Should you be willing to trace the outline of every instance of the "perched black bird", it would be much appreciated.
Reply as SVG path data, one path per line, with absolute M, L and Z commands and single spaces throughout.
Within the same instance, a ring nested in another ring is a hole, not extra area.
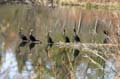
M 110 39 L 108 31 L 104 30 L 103 32 L 104 32 L 105 37 L 103 41 L 104 44 L 106 44 L 110 42 Z
M 76 32 L 76 28 L 74 26 L 73 32 L 74 30 L 74 41 L 78 43 L 79 41 L 80 43 L 80 39 Z M 75 59 L 79 54 L 81 52 L 77 49 L 73 49 L 74 51 L 73 50 L 74 61 Z
M 49 48 L 51 48 L 53 46 L 54 42 L 51 37 L 50 34 L 50 32 L 48 32 L 47 35 L 47 45 L 45 49 L 46 53 L 47 53 L 47 57 L 49 57 Z
M 33 36 L 32 32 L 33 34 L 33 29 L 30 30 L 29 40 L 32 42 L 40 41 L 36 39 L 35 36 Z
M 47 39 L 48 45 L 46 46 L 51 47 L 52 47 L 54 43 L 51 37 L 50 36 L 49 32 L 50 33 L 49 31 L 47 35 Z
M 21 40 L 24 41 L 28 41 L 27 35 L 26 37 L 22 32 L 22 28 L 20 28 L 19 35 Z
M 76 42 L 80 42 L 80 39 L 76 32 L 75 26 L 73 30 L 74 32 L 74 41 Z
M 66 34 L 66 30 L 64 28 L 64 33 L 63 34 L 65 38 L 65 43 L 70 43 L 70 39 L 69 38 Z
M 105 30 L 104 29 L 103 33 L 108 36 L 109 34 L 109 32 Z
M 33 34 L 33 29 L 30 30 L 29 40 L 30 44 L 29 43 L 29 48 L 30 50 L 35 47 L 35 45 L 40 43 L 42 42 L 38 40 L 34 37 L 36 36 L 33 36 L 32 32 Z
M 27 36 L 25 36 L 22 32 L 22 28 L 20 28 L 19 35 L 21 40 L 21 44 L 20 42 L 19 47 L 23 47 L 28 43 L 28 39 Z

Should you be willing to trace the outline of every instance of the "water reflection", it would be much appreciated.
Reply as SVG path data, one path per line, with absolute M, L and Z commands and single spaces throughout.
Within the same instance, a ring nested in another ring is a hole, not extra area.
M 106 64 L 105 68 L 104 72 L 105 70 L 105 74 L 104 79 L 114 79 L 116 75 L 117 69 L 115 61 L 116 60 L 111 58 L 109 59 L 108 60 L 105 64 Z
M 18 65 L 16 59 L 15 52 L 13 52 L 13 50 L 9 48 L 9 49 L 6 50 L 6 52 L 4 52 L 4 56 L 2 58 L 3 61 L 1 62 L 3 62 L 1 67 L 0 70 L 0 79 L 19 79 L 17 78 L 22 79 L 20 78 L 25 79 L 30 79 L 30 78 L 33 73 L 33 68 L 31 62 L 29 61 L 30 60 L 26 61 L 26 67 L 25 65 L 26 68 L 21 72 L 23 73 L 19 73 L 18 69 Z
M 48 31 L 51 31 L 51 35 L 50 35 L 53 39 L 55 43 L 61 41 L 63 41 L 63 36 L 62 31 L 63 33 L 63 27 L 67 30 L 66 34 L 69 38 L 72 43 L 73 41 L 73 30 L 75 20 L 77 22 L 76 27 L 78 28 L 79 25 L 81 25 L 79 32 L 77 28 L 77 30 L 80 37 L 80 41 L 83 43 L 103 43 L 104 34 L 102 32 L 103 29 L 111 30 L 108 26 L 110 20 L 114 21 L 113 22 L 114 27 L 120 23 L 118 21 L 120 16 L 120 12 L 103 11 L 85 10 L 78 7 L 77 8 L 73 7 L 67 7 L 55 9 L 54 10 L 44 7 L 45 8 L 37 7 L 32 7 L 32 8 L 21 6 L 13 8 L 8 8 L 9 6 L 8 7 L 4 6 L 0 13 L 0 17 L 1 15 L 6 21 L 10 22 L 10 29 L 6 31 L 1 33 L 1 28 L 0 31 L 1 35 L 5 36 L 4 37 L 5 43 L 8 43 L 8 47 L 2 56 L 2 62 L 3 62 L 0 69 L 0 79 L 9 79 L 7 78 L 14 79 L 19 79 L 17 78 L 26 79 L 32 79 L 33 77 L 40 76 L 41 78 L 42 74 L 44 77 L 42 78 L 47 79 L 55 79 L 56 73 L 59 78 L 58 79 L 62 78 L 66 79 L 68 75 L 65 73 L 69 74 L 69 69 L 73 69 L 68 67 L 70 66 L 69 62 L 72 60 L 67 58 L 72 58 L 71 53 L 71 49 L 67 49 L 57 48 L 56 46 L 52 45 L 52 46 L 49 50 L 50 58 L 46 55 L 46 51 L 44 50 L 47 44 L 47 39 L 46 34 L 47 36 Z M 82 64 L 80 61 L 82 54 L 87 53 L 82 51 L 77 56 L 76 60 L 77 64 L 75 64 L 75 67 L 73 67 L 75 73 L 76 79 L 114 79 L 114 78 L 116 74 L 116 64 L 114 60 L 115 59 L 109 58 L 105 63 L 104 61 L 105 66 L 104 71 L 104 75 L 102 74 L 98 75 L 98 70 L 100 70 L 93 67 L 89 67 L 88 61 L 86 63 L 84 58 Z M 17 35 L 19 27 L 15 27 L 19 25 L 20 27 L 24 27 L 24 32 L 28 37 L 29 35 L 28 31 L 29 32 L 32 27 L 35 31 L 34 33 L 37 39 L 39 39 L 42 41 L 42 45 L 36 45 L 32 50 L 30 46 L 31 51 L 29 53 L 29 45 L 28 47 L 26 43 L 23 42 L 19 45 L 24 47 L 20 49 L 21 54 L 17 53 L 19 52 L 14 52 L 14 51 L 11 46 L 14 44 L 12 43 L 11 43 L 11 39 L 15 39 L 13 40 L 12 41 L 19 41 L 14 37 L 8 37 L 12 35 L 9 32 L 11 29 L 13 33 Z M 97 33 L 93 34 L 94 27 L 96 22 L 96 18 L 99 18 L 98 25 Z M 10 9 L 14 11 L 12 12 L 10 10 L 10 12 L 7 18 L 5 14 L 5 13 L 9 12 L 6 10 Z M 1 24 L 1 26 L 5 26 L 7 25 L 2 19 Z M 20 68 L 21 72 L 20 74 L 19 70 L 19 65 L 22 65 L 23 68 Z M 41 59 L 42 65 L 38 62 L 40 57 Z M 81 23 L 79 22 L 80 17 L 82 18 Z M 15 15 L 14 17 L 14 12 L 16 12 L 17 9 L 16 17 Z M 33 54 L 29 58 L 28 54 Z M 40 66 L 36 68 L 36 65 Z M 54 72 L 54 69 L 56 69 L 56 72 Z M 106 52 L 109 52 L 109 48 L 108 51 Z M 88 55 L 91 54 L 90 52 Z M 68 55 L 70 56 L 65 56 Z
M 104 74 L 100 76 L 96 76 L 99 75 L 96 73 L 99 73 L 95 71 L 97 70 L 92 68 L 87 67 L 89 66 L 88 63 L 82 63 L 79 65 L 77 67 L 75 73 L 76 71 L 76 76 L 77 78 L 75 79 L 114 79 L 116 74 L 116 70 L 117 72 L 116 68 L 117 70 L 116 65 L 116 64 L 114 60 L 114 59 L 111 58 L 109 59 L 105 62 L 105 66 L 103 74 L 104 72 Z

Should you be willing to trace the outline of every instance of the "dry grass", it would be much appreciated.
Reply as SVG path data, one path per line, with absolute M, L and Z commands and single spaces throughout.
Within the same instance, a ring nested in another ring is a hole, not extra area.
M 91 33 L 90 27 L 86 24 L 87 22 L 88 24 L 88 18 L 93 18 L 89 13 L 89 16 L 86 21 L 84 20 L 82 21 L 85 22 L 85 24 L 84 24 L 80 22 L 79 23 L 82 27 L 82 33 L 80 30 L 80 35 L 83 42 L 83 43 L 72 43 L 57 42 L 62 40 L 62 31 L 61 26 L 62 26 L 64 21 L 68 21 L 70 22 L 66 22 L 65 27 L 70 30 L 67 34 L 68 34 L 68 36 L 72 37 L 72 33 L 71 29 L 73 25 L 70 20 L 73 16 L 72 17 L 70 16 L 74 14 L 75 11 L 69 13 L 67 13 L 64 9 L 63 11 L 63 15 L 59 13 L 59 11 L 55 14 L 53 10 L 52 11 L 51 9 L 51 13 L 49 9 L 42 9 L 42 11 L 37 10 L 36 12 L 39 12 L 39 15 L 38 13 L 34 13 L 35 10 L 32 10 L 35 8 L 31 8 L 33 9 L 26 10 L 31 13 L 28 15 L 29 16 L 24 18 L 25 14 L 26 11 L 23 11 L 23 13 L 22 18 L 19 19 L 20 25 L 21 26 L 25 27 L 25 28 L 27 32 L 24 33 L 26 33 L 28 32 L 30 28 L 34 28 L 36 32 L 35 31 L 35 36 L 36 34 L 37 38 L 43 40 L 43 46 L 40 45 L 36 46 L 36 48 L 31 52 L 33 53 L 31 58 L 33 61 L 34 66 L 37 66 L 35 71 L 39 74 L 40 74 L 41 79 L 46 75 L 46 73 L 53 76 L 58 79 L 61 77 L 63 77 L 63 79 L 75 79 L 75 74 L 74 70 L 77 64 L 73 64 L 72 61 L 71 53 L 71 49 L 76 48 L 82 51 L 83 57 L 85 57 L 89 59 L 92 63 L 93 64 L 97 65 L 101 70 L 103 69 L 102 65 L 98 62 L 95 61 L 95 58 L 98 57 L 101 59 L 103 59 L 105 62 L 107 59 L 106 55 L 107 56 L 110 54 L 114 54 L 116 58 L 120 58 L 120 49 L 119 38 L 116 34 L 117 31 L 119 31 L 120 27 L 115 27 L 113 23 L 115 22 L 110 23 L 110 30 L 109 28 L 110 33 L 110 37 L 112 41 L 108 44 L 97 43 L 95 39 L 93 39 L 93 44 L 89 38 L 93 36 L 90 34 L 87 33 L 89 29 L 90 33 Z M 49 54 L 47 57 L 45 50 L 44 52 L 44 48 L 45 46 L 46 44 L 46 38 L 45 33 L 49 30 L 55 32 L 51 34 L 51 35 L 56 42 L 54 47 L 50 49 Z M 45 64 L 47 60 L 52 61 L 56 63 L 52 65 L 51 69 L 47 72 L 47 68 L 44 66 L 47 64 Z M 120 66 L 119 59 L 116 59 L 118 67 L 118 74 L 120 70 Z M 26 47 L 24 50 L 24 47 L 22 52 L 27 52 L 27 54 L 29 50 Z M 17 59 L 20 63 L 24 58 L 23 55 L 21 59 Z M 93 22 L 93 28 L 95 24 L 96 27 L 97 26 L 97 22 L 96 20 L 94 24 Z M 92 58 L 90 54 L 91 54 L 97 57 L 93 58 Z M 25 19 L 26 18 L 26 22 L 24 25 L 23 19 Z M 55 25 L 56 19 L 57 18 L 58 24 Z M 78 60 L 75 61 L 79 63 L 80 60 L 78 56 Z M 30 19 L 32 16 L 37 18 L 38 19 L 32 18 L 34 19 Z M 105 57 L 100 54 L 103 53 L 105 53 Z M 109 26 L 109 24 L 107 22 L 105 26 Z M 15 29 L 15 27 L 11 25 L 12 26 L 10 27 Z M 69 15 L 68 17 L 64 17 L 68 14 Z M 97 32 L 95 35 L 94 37 L 98 36 L 97 35 Z M 87 38 L 87 39 L 84 38 L 85 34 Z M 84 16 L 82 19 L 85 19 L 85 14 Z M 63 53 L 63 49 L 67 49 L 64 51 Z M 65 75 L 67 72 L 67 78 Z M 101 21 L 99 22 L 102 22 L 101 19 L 98 19 Z M 89 41 L 84 41 L 84 39 Z M 19 18 L 20 16 L 19 15 L 21 14 L 18 14 Z M 92 43 L 87 43 L 87 42 L 91 42 Z M 99 18 L 102 18 L 101 17 L 100 15 Z M 60 19 L 59 21 L 58 19 L 59 17 Z M 103 15 L 104 15 L 104 13 L 102 13 Z M 111 17 L 113 15 L 112 13 Z M 99 38 L 96 39 L 99 40 Z M 64 60 L 61 59 L 64 58 Z M 117 17 L 117 12 L 116 15 Z M 106 16 L 105 17 L 109 17 L 107 16 Z M 54 30 L 56 29 L 57 31 Z M 22 63 L 21 65 L 23 66 Z M 93 14 L 92 12 L 91 14 Z M 112 17 L 111 19 L 113 19 Z M 47 31 L 46 30 L 47 27 Z M 94 29 L 96 29 L 95 27 Z M 13 29 L 12 31 L 14 31 Z M 94 32 L 96 32 L 95 30 Z M 86 35 L 88 34 L 88 36 Z M 100 53 L 98 53 L 99 51 Z M 65 52 L 65 56 L 64 54 Z M 20 57 L 19 55 L 18 57 Z M 46 58 L 46 60 L 44 59 Z M 60 71 L 59 69 L 60 67 Z M 53 14 L 52 12 L 53 11 Z M 78 13 L 79 15 L 79 12 Z M 36 17 L 37 16 L 39 17 Z M 103 17 L 105 16 L 102 16 Z M 92 25 L 91 26 L 92 28 Z M 71 13 L 71 15 L 70 14 Z M 48 59 L 47 58 L 48 57 Z

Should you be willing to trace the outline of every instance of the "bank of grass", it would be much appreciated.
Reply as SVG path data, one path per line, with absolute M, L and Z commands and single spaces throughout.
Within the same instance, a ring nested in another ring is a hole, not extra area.
M 89 2 L 83 2 L 79 3 L 62 3 L 62 5 L 67 6 L 80 6 L 87 9 L 94 9 L 92 8 L 97 9 L 120 9 L 120 3 L 114 2 L 115 3 L 109 2 L 103 3 Z

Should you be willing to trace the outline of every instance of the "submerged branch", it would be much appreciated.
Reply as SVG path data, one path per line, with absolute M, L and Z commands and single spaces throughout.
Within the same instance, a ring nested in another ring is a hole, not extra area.
M 58 43 L 54 43 L 54 47 L 55 46 L 59 48 L 69 48 L 76 49 L 80 50 L 87 51 L 91 52 L 92 51 L 96 53 L 97 52 L 102 52 L 100 53 L 105 52 L 111 52 L 111 53 L 115 51 L 118 46 L 120 46 L 120 44 L 115 44 L 109 43 L 109 44 L 95 43 L 68 43 L 60 42 Z M 103 57 L 98 56 L 101 58 L 104 60 Z M 99 55 L 97 54 L 96 54 L 97 56 Z
M 109 44 L 95 43 L 68 43 L 61 42 L 53 44 L 58 47 L 62 47 L 73 48 L 93 48 L 91 47 L 95 48 L 100 47 L 108 48 L 112 47 L 116 47 L 120 46 L 120 44 L 115 44 L 109 43 Z

